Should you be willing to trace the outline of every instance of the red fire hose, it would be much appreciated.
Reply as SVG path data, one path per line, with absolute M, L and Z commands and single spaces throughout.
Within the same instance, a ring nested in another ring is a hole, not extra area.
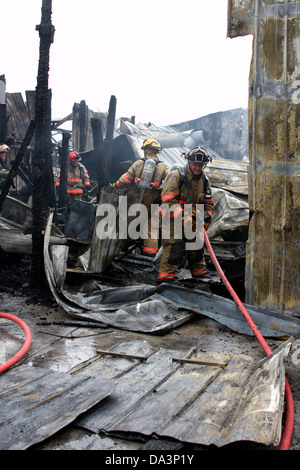
M 230 284 L 218 262 L 211 245 L 205 229 L 204 231 L 204 240 L 214 265 L 224 284 L 227 289 L 236 303 L 239 309 L 245 318 L 248 324 L 258 340 L 267 355 L 271 355 L 272 351 L 250 316 L 243 304 Z M 288 450 L 289 448 L 292 436 L 294 424 L 294 405 L 291 390 L 287 380 L 285 377 L 285 387 L 286 409 L 286 418 L 284 430 L 281 439 L 279 450 Z
M 23 328 L 22 329 L 25 333 L 25 341 L 21 349 L 10 359 L 0 366 L 0 373 L 4 372 L 6 370 L 17 362 L 25 355 L 29 348 L 31 344 L 31 340 L 32 338 L 30 330 L 28 326 L 21 320 L 17 317 L 13 315 L 1 312 L 0 313 L 0 318 L 5 318 L 13 321 Z

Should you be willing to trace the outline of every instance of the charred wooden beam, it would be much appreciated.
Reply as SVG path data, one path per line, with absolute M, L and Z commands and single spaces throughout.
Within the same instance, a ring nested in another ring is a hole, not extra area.
M 54 176 L 53 172 L 52 151 L 51 138 L 52 140 L 51 129 L 51 99 L 52 95 L 51 90 L 48 90 L 49 95 L 48 98 L 48 111 L 46 115 L 47 121 L 45 127 L 46 131 L 46 137 L 45 148 L 46 152 L 45 159 L 45 177 L 46 185 L 45 183 L 44 206 L 45 211 L 49 208 L 56 208 L 55 185 Z
M 105 165 L 103 169 L 103 175 L 105 183 L 104 186 L 108 185 L 109 181 L 109 171 L 108 171 L 112 148 L 112 143 L 114 136 L 114 131 L 116 111 L 116 97 L 112 95 L 110 101 L 108 114 L 107 121 L 107 127 L 105 140 L 104 145 L 105 161 Z
M 33 198 L 33 203 L 32 212 L 33 216 L 32 235 L 32 264 L 31 281 L 36 287 L 40 287 L 44 283 L 43 240 L 44 220 L 46 173 L 46 158 L 49 158 L 49 145 L 51 146 L 50 134 L 49 129 L 51 122 L 49 118 L 49 93 L 48 89 L 49 57 L 50 47 L 54 38 L 54 28 L 51 23 L 52 5 L 52 0 L 43 0 L 42 5 L 42 9 L 41 24 L 36 26 L 36 30 L 38 30 L 40 39 L 39 62 L 37 80 L 35 110 L 35 147 L 32 160 L 32 169 L 34 177 Z
M 67 207 L 67 164 L 69 149 L 69 142 L 71 138 L 71 134 L 67 133 L 63 134 L 62 146 L 59 150 L 60 164 L 60 184 L 58 192 L 58 202 L 59 208 Z
M 6 108 L 5 91 L 5 87 L 6 83 L 4 74 L 3 76 L 2 74 L 0 77 L 0 144 L 5 142 L 6 137 L 7 133 L 7 125 Z
M 79 152 L 83 152 L 85 151 L 86 143 L 86 139 L 87 119 L 87 109 L 86 104 L 84 100 L 83 99 L 80 103 L 79 108 L 79 125 L 80 129 L 79 144 Z
M 97 176 L 98 189 L 97 193 L 99 198 L 100 189 L 105 186 L 107 182 L 103 176 L 103 168 L 105 165 L 104 142 L 101 119 L 96 118 L 91 118 L 91 125 L 93 134 L 94 152 L 94 157 L 97 162 L 97 168 L 96 172 Z

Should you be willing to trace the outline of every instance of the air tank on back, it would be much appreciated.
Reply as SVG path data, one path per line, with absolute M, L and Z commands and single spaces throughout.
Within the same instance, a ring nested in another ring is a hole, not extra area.
M 151 184 L 155 170 L 156 165 L 155 161 L 150 158 L 149 158 L 145 161 L 144 166 L 140 177 L 140 181 L 139 186 L 143 188 L 149 188 Z

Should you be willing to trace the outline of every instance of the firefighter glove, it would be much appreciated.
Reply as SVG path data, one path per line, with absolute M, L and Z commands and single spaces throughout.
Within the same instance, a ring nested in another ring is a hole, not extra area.
M 209 213 L 205 211 L 204 216 L 204 226 L 205 230 L 207 230 L 211 222 L 211 214 L 209 214 Z
M 186 211 L 185 211 L 183 216 L 182 223 L 184 227 L 191 227 L 194 231 L 195 227 L 195 219 Z

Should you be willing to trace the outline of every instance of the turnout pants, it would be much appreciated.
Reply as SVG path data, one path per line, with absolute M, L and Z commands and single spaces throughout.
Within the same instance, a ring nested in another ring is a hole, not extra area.
M 143 253 L 154 256 L 157 254 L 158 250 L 159 226 L 159 219 L 154 218 L 152 217 L 151 219 L 151 215 L 150 213 L 147 221 L 144 227 L 144 240 Z
M 207 272 L 205 262 L 203 245 L 201 243 L 201 248 L 197 249 L 189 249 L 189 245 L 195 241 L 193 240 L 186 240 L 185 238 L 179 239 L 174 237 L 174 228 L 171 223 L 170 237 L 167 239 L 162 238 L 162 255 L 160 263 L 158 279 L 159 281 L 170 280 L 174 278 L 177 270 L 183 267 L 187 258 L 190 271 L 193 278 L 198 278 Z

